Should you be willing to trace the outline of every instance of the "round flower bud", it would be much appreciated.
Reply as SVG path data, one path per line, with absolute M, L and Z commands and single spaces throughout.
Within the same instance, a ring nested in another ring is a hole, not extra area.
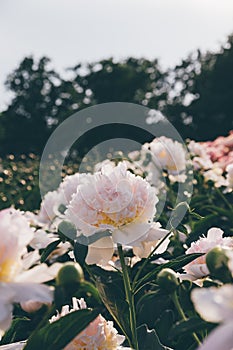
M 206 263 L 211 275 L 215 277 L 221 281 L 226 283 L 227 282 L 231 282 L 231 274 L 228 268 L 228 262 L 229 258 L 228 258 L 226 249 L 223 248 L 219 246 L 217 246 L 209 251 L 206 256 Z
M 79 283 L 83 281 L 84 281 L 84 276 L 83 271 L 81 267 L 78 263 L 68 262 L 63 265 L 63 266 L 59 271 L 57 275 L 56 280 L 57 285 L 70 285 L 75 283 Z
M 163 268 L 158 274 L 157 278 L 157 282 L 160 288 L 170 293 L 171 293 L 176 289 L 179 284 L 179 282 L 175 272 L 171 269 L 169 268 Z

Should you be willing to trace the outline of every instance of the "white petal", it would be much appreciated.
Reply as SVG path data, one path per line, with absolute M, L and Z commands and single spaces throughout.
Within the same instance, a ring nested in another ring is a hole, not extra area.
M 222 325 L 213 330 L 204 342 L 199 348 L 198 346 L 198 350 L 232 350 L 233 348 L 233 322 L 231 322 L 224 325 Z
M 86 263 L 90 265 L 93 264 L 103 264 L 103 265 L 107 264 L 110 259 L 111 259 L 114 252 L 114 246 L 111 237 L 104 237 L 89 246 L 88 247 L 88 253 L 86 259 Z
M 29 301 L 28 300 L 38 301 L 46 303 L 48 303 L 52 302 L 53 298 L 53 291 L 47 286 L 34 283 L 8 283 L 9 286 L 14 292 L 15 293 L 13 301 L 17 303 Z
M 6 330 L 10 327 L 12 319 L 12 315 L 13 307 L 11 303 L 2 304 L 0 300 L 0 339 L 2 334 L 3 335 Z
M 43 264 L 36 266 L 31 269 L 21 273 L 21 274 L 16 277 L 15 281 L 18 282 L 28 282 L 41 283 L 49 281 L 55 278 L 57 274 L 57 273 L 62 266 L 63 265 L 59 263 L 55 263 L 49 267 L 45 264 Z
M 21 341 L 19 342 L 6 345 L 0 346 L 0 350 L 22 350 L 24 347 L 26 343 L 26 341 Z
M 165 229 L 161 228 L 161 227 L 160 223 L 156 222 L 155 222 L 153 223 L 152 223 L 151 227 L 147 233 L 147 236 L 146 241 L 152 241 L 160 239 L 167 235 L 169 231 Z M 169 241 L 170 243 L 170 240 Z
M 224 321 L 229 321 L 233 319 L 233 285 L 226 284 L 219 288 L 215 287 L 195 289 L 192 291 L 191 298 L 194 304 L 195 308 L 202 318 L 206 320 L 206 321 L 218 323 Z
M 113 240 L 116 243 L 127 245 L 131 245 L 132 246 L 134 242 L 139 241 L 143 241 L 145 238 L 151 226 L 151 224 L 147 223 L 141 223 L 133 222 L 129 224 L 121 227 L 123 228 L 119 228 L 115 230 L 114 230 L 112 234 Z
M 211 240 L 215 241 L 217 239 L 222 238 L 224 232 L 220 228 L 212 227 L 212 228 L 208 230 L 207 237 L 210 241 Z
M 35 251 L 32 251 L 28 253 L 26 253 L 23 257 L 22 261 L 23 269 L 27 270 L 28 269 L 35 264 L 40 260 L 40 255 L 38 250 L 33 250 Z

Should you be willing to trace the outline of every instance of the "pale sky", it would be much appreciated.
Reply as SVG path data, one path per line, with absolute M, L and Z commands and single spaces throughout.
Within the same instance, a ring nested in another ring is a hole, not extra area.
M 73 66 L 80 62 L 88 62 L 110 57 L 123 58 L 130 56 L 152 58 L 158 58 L 162 67 L 166 68 L 177 64 L 191 52 L 198 48 L 202 50 L 216 50 L 226 39 L 227 35 L 233 32 L 233 0 L 228 0 L 0 0 L 0 110 L 4 109 L 9 98 L 3 86 L 6 77 L 19 63 L 27 55 L 33 55 L 37 58 L 45 55 L 51 58 L 55 69 L 61 72 L 66 68 Z

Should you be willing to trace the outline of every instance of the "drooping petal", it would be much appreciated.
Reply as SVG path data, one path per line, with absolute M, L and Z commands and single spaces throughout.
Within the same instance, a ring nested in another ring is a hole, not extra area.
M 88 246 L 88 253 L 86 259 L 86 263 L 90 265 L 93 264 L 103 264 L 103 265 L 107 264 L 110 259 L 112 258 L 114 251 L 114 247 L 113 242 L 111 237 L 103 237 L 94 243 Z
M 113 239 L 114 242 L 117 243 L 127 245 L 132 245 L 133 242 L 139 241 L 143 241 L 147 234 L 151 226 L 151 224 L 149 223 L 145 223 L 133 222 L 131 223 L 123 226 L 115 230 L 114 231 L 112 235 Z

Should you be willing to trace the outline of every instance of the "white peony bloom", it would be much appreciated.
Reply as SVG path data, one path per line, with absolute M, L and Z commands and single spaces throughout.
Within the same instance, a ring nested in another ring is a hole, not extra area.
M 39 225 L 42 224 L 42 225 L 47 224 L 49 225 L 56 217 L 60 215 L 59 208 L 63 203 L 64 199 L 63 198 L 62 192 L 58 190 L 54 191 L 51 191 L 46 194 L 43 199 L 41 203 L 40 209 L 36 219 Z
M 66 346 L 63 350 L 74 350 L 78 349 L 95 350 L 104 350 L 108 349 L 114 350 L 118 350 L 125 339 L 125 337 L 118 334 L 117 330 L 113 327 L 113 322 L 109 321 L 106 321 L 102 315 L 100 315 L 93 321 Z M 73 298 L 73 308 L 70 309 L 68 305 L 63 306 L 60 314 L 55 315 L 51 318 L 50 322 L 55 322 L 62 317 L 74 311 L 87 308 L 86 304 L 84 299 L 79 299 Z
M 232 331 L 233 327 L 233 285 L 227 284 L 220 287 L 214 287 L 206 288 L 194 289 L 191 294 L 191 298 L 194 304 L 195 308 L 202 318 L 209 322 L 218 323 L 223 323 L 223 324 L 214 329 L 206 339 L 202 345 L 197 350 L 231 350 L 233 347 L 233 335 Z
M 34 234 L 33 230 L 30 227 L 27 220 L 20 211 L 11 208 L 0 211 L 0 295 L 0 333 L 3 334 L 6 329 L 10 326 L 12 317 L 13 303 L 23 303 L 30 300 L 47 303 L 52 301 L 53 294 L 49 287 L 38 284 L 49 280 L 55 277 L 54 271 L 59 268 L 55 265 L 49 269 L 45 263 L 25 271 L 24 266 L 29 265 L 26 247 L 30 242 Z M 23 259 L 23 255 L 27 256 L 25 265 Z M 30 255 L 29 260 L 34 261 L 32 260 Z
M 223 233 L 224 233 L 221 229 L 217 228 L 212 228 L 208 230 L 207 237 L 201 237 L 197 242 L 192 242 L 190 248 L 186 249 L 186 254 L 199 253 L 207 253 L 213 248 L 217 246 L 226 247 L 233 247 L 233 237 L 223 237 Z M 184 267 L 186 273 L 193 276 L 198 279 L 208 275 L 209 271 L 207 267 L 205 258 L 207 254 L 205 254 L 191 262 Z
M 98 264 L 105 249 L 109 261 L 114 250 L 114 244 L 119 243 L 125 245 L 137 246 L 143 241 L 152 241 L 160 239 L 164 232 L 159 231 L 154 225 L 153 220 L 156 210 L 155 206 L 158 201 L 154 188 L 149 185 L 149 183 L 140 177 L 133 174 L 127 171 L 127 165 L 123 162 L 114 167 L 103 167 L 102 171 L 88 176 L 87 181 L 79 186 L 65 213 L 66 217 L 76 226 L 78 235 L 82 234 L 87 237 L 89 237 L 98 232 L 103 232 L 108 230 L 110 236 L 105 237 L 91 245 L 90 247 L 95 253 L 99 252 L 100 256 L 96 261 Z
M 150 143 L 145 146 L 150 150 L 152 157 L 153 162 L 161 169 L 167 170 L 169 174 L 176 175 L 186 170 L 186 152 L 183 145 L 180 143 L 164 136 L 162 136 L 155 139 Z
M 88 175 L 86 174 L 82 174 L 76 173 L 76 174 L 68 176 L 65 177 L 60 185 L 58 189 L 58 192 L 61 193 L 62 197 L 62 204 L 66 205 L 67 206 L 70 202 L 72 200 L 72 196 L 77 192 L 78 185 L 85 183 L 86 180 Z

